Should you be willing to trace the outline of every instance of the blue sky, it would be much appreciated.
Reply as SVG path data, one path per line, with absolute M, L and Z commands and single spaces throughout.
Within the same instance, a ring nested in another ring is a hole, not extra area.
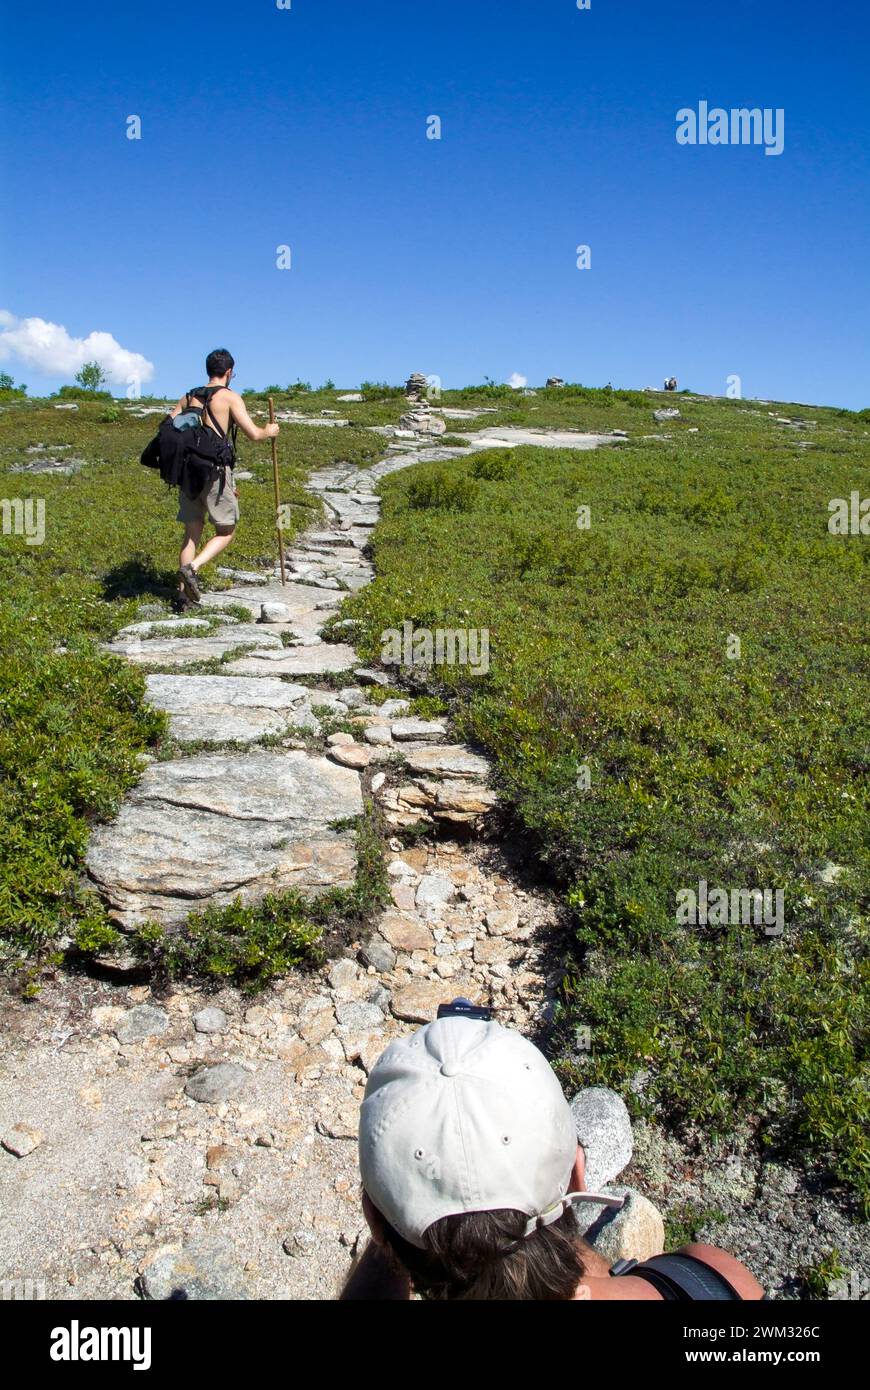
M 226 344 L 237 358 L 240 387 L 332 378 L 343 386 L 433 372 L 449 387 L 518 373 L 534 384 L 553 374 L 595 385 L 656 386 L 671 372 L 693 389 L 724 393 L 728 375 L 739 375 L 744 395 L 861 407 L 870 405 L 868 233 L 868 17 L 864 6 L 747 0 L 726 4 L 595 0 L 582 12 L 573 0 L 448 0 L 414 6 L 390 0 L 295 0 L 287 11 L 269 0 L 95 7 L 50 3 L 18 9 L 0 61 L 4 213 L 0 230 L 0 307 L 19 320 L 39 316 L 79 340 L 98 330 L 155 364 L 149 389 L 174 394 L 200 380 L 205 351 Z M 784 108 L 786 146 L 778 157 L 757 146 L 678 146 L 675 113 L 704 99 L 714 106 Z M 43 392 L 72 376 L 10 354 L 9 321 L 0 333 L 1 367 Z M 434 113 L 443 123 L 441 141 L 426 140 L 426 119 Z M 575 246 L 591 246 L 592 269 L 576 269 Z M 292 270 L 276 269 L 276 247 L 292 248 Z M 142 119 L 142 140 L 126 139 L 131 114 Z

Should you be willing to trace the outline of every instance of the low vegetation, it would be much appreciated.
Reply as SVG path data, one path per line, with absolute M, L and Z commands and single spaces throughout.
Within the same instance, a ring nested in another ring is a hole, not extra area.
M 870 1199 L 866 1017 L 868 690 L 865 626 L 869 549 L 866 537 L 828 533 L 829 500 L 867 492 L 868 420 L 846 412 L 679 398 L 681 417 L 660 428 L 651 417 L 656 400 L 642 394 L 570 388 L 510 399 L 504 411 L 518 422 L 629 431 L 632 440 L 589 453 L 523 448 L 489 453 L 394 475 L 384 484 L 384 517 L 374 539 L 378 580 L 344 606 L 362 625 L 364 655 L 377 659 L 382 631 L 397 627 L 489 629 L 490 672 L 443 666 L 431 672 L 430 688 L 452 702 L 460 732 L 493 754 L 503 794 L 564 898 L 573 922 L 555 1036 L 567 1083 L 606 1082 L 632 1097 L 634 1108 L 683 1129 L 726 1135 L 748 1123 L 760 1144 L 807 1158 Z M 783 893 L 783 930 L 740 920 L 691 924 L 677 920 L 678 893 L 713 886 Z M 451 395 L 451 405 L 506 399 L 500 387 Z M 814 422 L 787 426 L 773 416 Z

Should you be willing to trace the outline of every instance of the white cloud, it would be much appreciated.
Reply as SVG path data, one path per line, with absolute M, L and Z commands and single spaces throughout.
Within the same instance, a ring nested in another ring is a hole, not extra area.
M 19 319 L 6 310 L 0 310 L 0 362 L 13 357 L 40 373 L 71 379 L 86 362 L 99 361 L 110 383 L 127 384 L 133 380 L 142 383 L 151 379 L 154 373 L 154 365 L 142 355 L 124 349 L 110 333 L 95 330 L 83 338 L 73 338 L 64 327 L 37 317 Z
M 513 389 L 521 389 L 527 387 L 527 378 L 519 373 L 513 372 L 506 383 Z

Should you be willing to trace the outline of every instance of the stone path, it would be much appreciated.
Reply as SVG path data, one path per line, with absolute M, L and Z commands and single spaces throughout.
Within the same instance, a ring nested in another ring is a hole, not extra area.
M 323 625 L 346 594 L 371 581 L 373 568 L 362 552 L 379 517 L 379 500 L 373 488 L 381 478 L 439 450 L 410 450 L 366 470 L 342 465 L 319 471 L 306 485 L 323 503 L 329 521 L 304 533 L 286 553 L 289 583 L 283 587 L 274 576 L 226 571 L 234 580 L 230 590 L 204 595 L 203 616 L 134 624 L 122 630 L 106 648 L 147 669 L 150 702 L 169 713 L 171 734 L 181 749 L 176 759 L 152 763 L 113 823 L 95 829 L 87 852 L 87 869 L 121 928 L 130 929 L 149 919 L 175 927 L 195 908 L 225 905 L 240 895 L 247 903 L 293 886 L 311 893 L 351 884 L 355 868 L 354 833 L 329 827 L 362 813 L 364 788 L 378 794 L 393 825 L 442 821 L 471 825 L 494 804 L 485 761 L 466 748 L 445 744 L 447 730 L 440 722 L 410 719 L 407 700 L 370 703 L 365 688 L 388 677 L 360 669 L 353 646 L 323 641 Z M 325 718 L 350 720 L 358 732 L 331 734 L 328 756 L 307 749 L 304 735 L 321 734 Z M 347 677 L 340 691 L 317 685 L 323 675 Z M 242 744 L 238 750 L 202 751 L 202 744 Z M 221 674 L 202 673 L 202 662 L 222 661 Z M 276 747 L 250 747 L 266 737 Z
M 362 552 L 378 517 L 377 481 L 417 461 L 455 457 L 458 451 L 415 447 L 396 452 L 368 471 L 336 466 L 314 475 L 307 486 L 323 501 L 328 521 L 299 538 L 288 553 L 291 582 L 283 588 L 273 575 L 231 573 L 232 589 L 207 596 L 198 617 L 131 625 L 109 646 L 147 669 L 149 697 L 168 713 L 178 756 L 151 763 L 114 822 L 94 831 L 87 868 L 122 928 L 153 918 L 176 928 L 190 910 L 294 886 L 312 892 L 352 882 L 356 865 L 353 833 L 336 825 L 361 812 L 365 795 L 378 797 L 388 826 L 427 822 L 443 834 L 410 850 L 397 838 L 386 847 L 392 905 L 323 972 L 293 974 L 249 1001 L 232 988 L 214 994 L 185 984 L 156 995 L 151 986 L 58 975 L 32 1004 L 9 1000 L 0 1056 L 0 1278 L 41 1278 L 51 1298 L 161 1298 L 182 1287 L 189 1297 L 324 1298 L 335 1294 L 363 1237 L 354 1140 L 367 1072 L 392 1037 L 433 1018 L 440 1001 L 460 994 L 498 1006 L 500 1019 L 534 1035 L 556 988 L 543 960 L 557 917 L 551 897 L 520 886 L 495 849 L 466 838 L 495 802 L 484 758 L 452 740 L 445 721 L 415 719 L 405 699 L 371 703 L 371 686 L 387 677 L 359 667 L 352 646 L 322 641 L 323 624 L 347 593 L 370 581 L 373 569 Z M 323 734 L 337 715 L 356 731 Z M 346 678 L 337 688 L 317 683 L 325 672 Z M 223 657 L 219 674 L 197 668 Z

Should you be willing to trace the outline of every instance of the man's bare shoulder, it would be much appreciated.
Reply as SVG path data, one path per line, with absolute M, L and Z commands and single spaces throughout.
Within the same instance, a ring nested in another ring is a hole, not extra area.
M 764 1289 L 747 1268 L 733 1256 L 717 1247 L 699 1243 L 691 1243 L 680 1248 L 679 1253 L 691 1256 L 710 1266 L 727 1280 L 744 1301 L 761 1300 L 764 1295 Z

